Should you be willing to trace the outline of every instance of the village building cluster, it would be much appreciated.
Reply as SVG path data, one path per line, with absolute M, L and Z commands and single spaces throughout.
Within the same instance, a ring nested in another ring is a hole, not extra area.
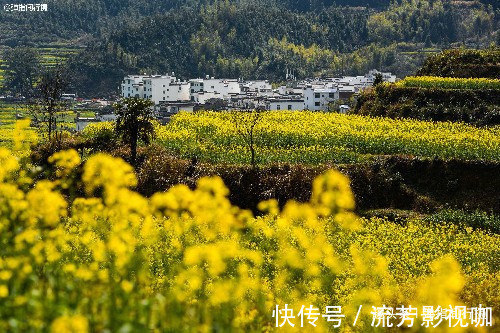
M 203 79 L 194 79 L 187 81 L 182 81 L 176 78 L 174 72 L 170 75 L 154 75 L 150 76 L 136 75 L 130 75 L 124 78 L 121 85 L 121 97 L 140 97 L 152 100 L 158 108 L 170 113 L 175 113 L 181 110 L 190 111 L 205 108 L 207 104 L 211 104 L 216 100 L 222 100 L 227 109 L 246 109 L 253 108 L 269 110 L 297 110 L 328 111 L 334 101 L 346 101 L 353 95 L 363 89 L 373 85 L 376 74 L 380 73 L 384 81 L 395 82 L 397 77 L 389 73 L 382 73 L 372 70 L 364 76 L 347 76 L 339 78 L 315 79 L 308 79 L 300 81 L 291 81 L 286 85 L 280 86 L 274 89 L 268 80 L 254 81 L 243 81 L 235 79 L 217 79 L 208 76 Z
M 381 75 L 384 82 L 395 82 L 397 78 L 390 73 L 382 73 L 376 70 L 372 70 L 363 76 L 346 76 L 338 78 L 321 78 L 300 80 L 290 80 L 286 84 L 274 88 L 268 80 L 258 80 L 246 81 L 235 79 L 218 79 L 209 76 L 185 81 L 176 78 L 175 73 L 168 75 L 129 75 L 124 78 L 120 87 L 120 97 L 138 97 L 148 99 L 154 102 L 156 115 L 161 120 L 167 120 L 173 115 L 181 111 L 194 111 L 204 109 L 222 110 L 220 109 L 239 110 L 257 109 L 264 110 L 293 110 L 334 111 L 344 113 L 349 109 L 347 102 L 353 95 L 368 87 L 372 86 L 377 74 Z M 78 129 L 84 128 L 87 122 L 103 121 L 97 118 L 95 119 L 76 119 Z

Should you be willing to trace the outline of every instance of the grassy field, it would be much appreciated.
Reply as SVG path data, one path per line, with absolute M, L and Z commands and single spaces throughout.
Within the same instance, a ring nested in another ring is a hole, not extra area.
M 413 120 L 401 120 L 329 113 L 289 111 L 263 113 L 254 130 L 254 144 L 256 151 L 256 159 L 259 164 L 280 163 L 294 163 L 317 164 L 332 162 L 339 163 L 349 163 L 362 161 L 378 155 L 407 155 L 431 158 L 500 161 L 500 128 L 479 128 L 459 123 L 417 121 Z M 236 118 L 229 113 L 202 112 L 198 113 L 182 113 L 175 116 L 167 126 L 158 128 L 158 140 L 165 146 L 184 158 L 197 158 L 207 162 L 244 164 L 250 161 L 246 136 L 242 135 L 235 124 L 239 123 L 243 133 L 251 122 L 250 116 L 241 115 Z

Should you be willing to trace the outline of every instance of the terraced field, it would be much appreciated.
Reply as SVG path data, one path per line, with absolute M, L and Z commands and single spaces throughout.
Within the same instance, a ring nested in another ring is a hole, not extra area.
M 58 64 L 63 63 L 72 55 L 77 53 L 81 48 L 77 47 L 65 46 L 52 45 L 48 45 L 43 47 L 38 48 L 39 51 L 42 57 L 42 65 L 48 67 L 52 67 Z
M 22 115 L 26 114 L 26 109 L 23 105 L 7 104 L 0 103 L 0 147 L 13 148 L 14 138 L 16 134 L 16 114 Z M 26 138 L 33 139 L 35 138 L 35 129 L 31 128 L 27 128 Z
M 408 155 L 432 158 L 436 156 L 445 159 L 479 160 L 500 161 L 500 152 L 499 127 L 485 128 L 483 129 L 461 123 L 437 122 L 383 118 L 300 111 L 265 112 L 253 131 L 257 162 L 263 164 L 288 162 L 295 163 L 315 164 L 332 162 L 341 163 L 352 163 L 378 155 Z M 165 146 L 183 157 L 191 158 L 195 156 L 199 159 L 215 163 L 248 163 L 249 156 L 247 138 L 239 134 L 236 124 L 251 124 L 243 115 L 235 120 L 230 113 L 201 112 L 199 113 L 181 113 L 175 116 L 166 127 L 159 128 L 158 139 Z
M 13 148 L 14 137 L 16 134 L 16 123 L 18 120 L 30 118 L 26 105 L 13 103 L 0 103 L 0 147 Z M 75 115 L 72 110 L 64 112 L 61 126 L 66 129 L 70 130 L 74 129 L 76 125 L 74 121 Z M 81 110 L 82 117 L 94 117 L 94 111 L 85 110 Z M 27 130 L 26 137 L 33 137 L 36 131 L 36 128 L 29 127 L 24 130 Z
M 476 78 L 451 78 L 445 77 L 423 76 L 418 77 L 408 77 L 394 84 L 399 87 L 433 88 L 436 89 L 479 89 L 477 90 L 492 89 L 496 90 L 500 89 L 500 79 Z
M 6 69 L 5 66 L 4 62 L 0 57 L 0 90 L 3 86 L 5 70 Z
M 43 66 L 48 68 L 53 67 L 58 64 L 62 64 L 72 55 L 77 53 L 81 48 L 76 46 L 70 46 L 63 44 L 50 44 L 48 45 L 44 45 L 38 48 L 37 49 L 41 57 L 41 63 Z M 2 58 L 2 53 L 0 50 L 0 89 L 3 87 L 5 72 L 7 68 L 5 62 Z M 2 51 L 5 52 L 5 49 Z

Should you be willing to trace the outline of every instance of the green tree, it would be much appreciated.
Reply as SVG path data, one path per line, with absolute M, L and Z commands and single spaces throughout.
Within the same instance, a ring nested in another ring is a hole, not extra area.
M 376 86 L 382 83 L 383 83 L 383 77 L 381 73 L 376 73 L 374 78 L 373 85 L 374 86 Z
M 5 76 L 5 89 L 16 95 L 20 95 L 28 98 L 33 96 L 35 83 L 39 77 L 41 68 L 40 57 L 37 51 L 32 48 L 22 47 L 19 47 L 6 51 L 4 59 L 6 67 Z
M 137 148 L 139 140 L 148 145 L 155 136 L 153 120 L 154 120 L 153 109 L 154 103 L 149 100 L 136 97 L 127 97 L 114 104 L 115 111 L 117 118 L 115 128 L 115 133 L 120 137 L 122 141 L 130 147 L 131 151 L 131 163 L 136 166 L 137 152 Z

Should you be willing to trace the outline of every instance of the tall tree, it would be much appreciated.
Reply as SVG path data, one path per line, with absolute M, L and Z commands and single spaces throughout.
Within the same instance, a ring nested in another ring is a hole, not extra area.
M 125 144 L 129 145 L 131 152 L 131 163 L 136 166 L 137 152 L 137 148 L 139 140 L 147 144 L 154 138 L 153 111 L 154 103 L 149 100 L 136 97 L 128 97 L 114 104 L 115 111 L 117 118 L 115 129 L 116 134 L 120 137 Z
M 36 88 L 34 94 L 34 101 L 28 107 L 30 114 L 42 133 L 42 137 L 46 137 L 50 141 L 55 137 L 57 140 L 57 134 L 61 134 L 60 128 L 64 117 L 64 113 L 67 108 L 67 103 L 62 99 L 62 95 L 68 84 L 68 78 L 64 69 L 60 66 L 56 66 L 55 68 L 47 70 L 42 74 L 41 79 Z
M 5 52 L 5 63 L 6 67 L 5 76 L 5 88 L 13 94 L 16 95 L 20 95 L 28 98 L 33 96 L 34 90 L 34 85 L 38 78 L 41 70 L 40 57 L 37 51 L 33 48 L 21 47 L 16 47 Z
M 374 86 L 376 86 L 382 83 L 383 83 L 383 77 L 381 73 L 376 73 L 374 78 L 373 85 Z

